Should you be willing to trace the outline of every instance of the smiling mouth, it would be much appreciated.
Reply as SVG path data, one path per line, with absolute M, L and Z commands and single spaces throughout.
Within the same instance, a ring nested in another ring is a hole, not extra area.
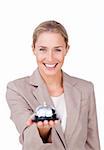
M 44 63 L 45 67 L 50 69 L 54 69 L 57 65 L 59 63 L 53 64 L 48 64 Z

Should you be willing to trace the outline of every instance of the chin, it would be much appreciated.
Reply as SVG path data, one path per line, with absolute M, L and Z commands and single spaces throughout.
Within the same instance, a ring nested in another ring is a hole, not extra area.
M 53 76 L 57 74 L 57 71 L 44 71 L 44 74 L 48 76 Z
M 42 74 L 45 74 L 47 76 L 53 76 L 57 75 L 59 71 L 57 70 L 51 70 L 45 69 L 41 69 Z

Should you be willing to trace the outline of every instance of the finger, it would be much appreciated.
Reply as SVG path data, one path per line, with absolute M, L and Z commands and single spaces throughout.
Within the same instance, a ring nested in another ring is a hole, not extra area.
M 37 124 L 38 129 L 39 128 L 43 128 L 43 122 L 42 121 L 38 121 Z
M 57 124 L 58 124 L 59 120 L 55 120 L 54 123 Z
M 32 124 L 32 120 L 30 118 L 26 121 L 26 125 L 29 126 Z
M 44 126 L 48 126 L 48 120 L 44 120 L 43 124 Z
M 49 123 L 49 124 L 52 128 L 55 124 L 53 120 L 50 120 Z

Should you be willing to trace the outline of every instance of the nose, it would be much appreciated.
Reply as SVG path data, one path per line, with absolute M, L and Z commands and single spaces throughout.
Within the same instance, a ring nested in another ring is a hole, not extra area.
M 51 51 L 49 51 L 47 57 L 47 59 L 50 63 L 52 61 L 54 56 L 53 57 L 53 52 Z

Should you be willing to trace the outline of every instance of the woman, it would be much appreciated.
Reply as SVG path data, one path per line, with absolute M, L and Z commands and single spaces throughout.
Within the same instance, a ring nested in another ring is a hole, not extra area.
M 23 146 L 23 150 L 58 150 L 100 150 L 100 146 L 99 142 L 97 122 L 96 111 L 96 106 L 95 102 L 94 91 L 92 83 L 84 80 L 69 76 L 61 70 L 64 60 L 69 48 L 68 41 L 68 36 L 66 31 L 64 27 L 59 23 L 55 21 L 47 21 L 40 24 L 34 31 L 33 36 L 33 40 L 32 49 L 37 61 L 38 67 L 31 76 L 18 79 L 9 83 L 7 87 L 7 101 L 11 110 L 11 118 L 14 122 L 20 134 L 20 141 Z M 59 117 L 59 120 L 51 120 L 49 121 L 47 120 L 35 122 L 32 121 L 35 111 L 38 106 L 43 105 L 44 101 L 48 106 L 54 106 Z

